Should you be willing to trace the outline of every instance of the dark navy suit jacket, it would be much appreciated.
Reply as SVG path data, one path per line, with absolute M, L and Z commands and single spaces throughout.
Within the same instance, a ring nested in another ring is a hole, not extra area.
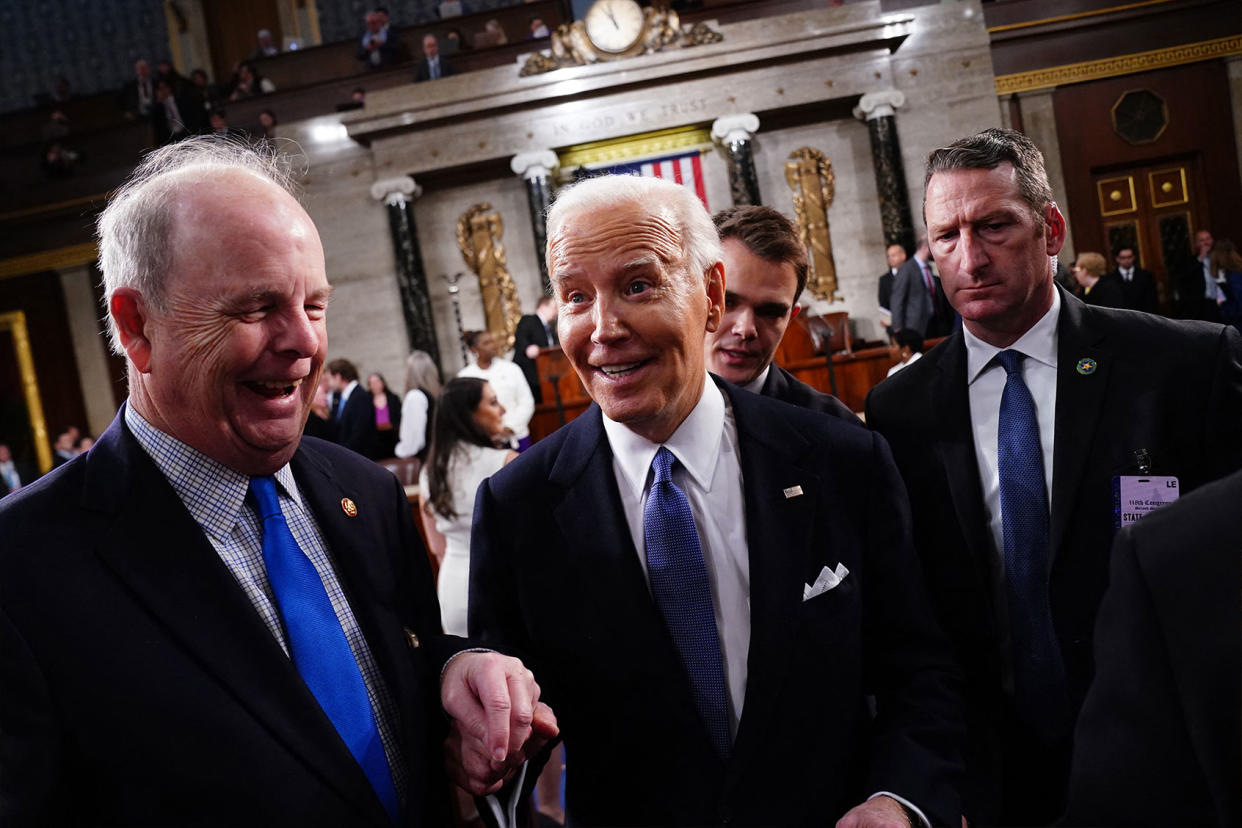
M 173 489 L 118 417 L 91 451 L 0 502 L 0 823 L 7 825 L 391 825 L 371 786 L 275 639 Z M 431 573 L 402 488 L 389 472 L 327 442 L 306 438 L 291 463 L 298 486 L 331 551 L 336 571 L 399 713 L 398 733 L 408 770 L 408 824 L 447 825 L 441 755 L 445 719 L 439 708 L 439 670 L 461 642 L 442 635 Z M 346 514 L 344 497 L 355 504 L 356 516 Z
M 472 541 L 470 623 L 472 635 L 521 655 L 535 673 L 546 700 L 556 712 L 568 755 L 567 805 L 575 825 L 829 825 L 872 792 L 892 791 L 920 806 L 936 824 L 959 825 L 956 787 L 960 728 L 956 675 L 922 589 L 911 544 L 905 496 L 885 443 L 870 432 L 721 383 L 734 412 L 744 489 L 750 566 L 751 634 L 744 708 L 730 760 L 715 755 L 696 710 L 686 672 L 652 598 L 623 512 L 601 413 L 595 405 L 483 483 L 477 497 Z M 840 562 L 850 571 L 840 586 L 803 602 L 803 587 Z M 873 720 L 865 699 L 872 694 L 879 703 Z

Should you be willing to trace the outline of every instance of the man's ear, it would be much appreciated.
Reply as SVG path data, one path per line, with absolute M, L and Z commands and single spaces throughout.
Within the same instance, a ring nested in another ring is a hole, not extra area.
M 725 298 L 724 266 L 723 262 L 717 261 L 708 271 L 706 275 L 706 292 L 709 303 L 706 332 L 714 332 L 718 328 L 723 317 Z
M 802 309 L 802 305 L 799 303 L 794 303 L 790 317 L 791 321 L 798 316 Z
M 1067 232 L 1065 219 L 1054 202 L 1049 202 L 1045 215 L 1045 238 L 1047 255 L 1054 256 L 1058 254 L 1066 241 Z
M 138 372 L 148 373 L 152 349 L 151 343 L 147 336 L 146 327 L 148 316 L 145 302 L 141 294 L 131 288 L 118 288 L 111 297 L 109 303 L 109 312 L 118 330 L 120 342 L 129 360 Z

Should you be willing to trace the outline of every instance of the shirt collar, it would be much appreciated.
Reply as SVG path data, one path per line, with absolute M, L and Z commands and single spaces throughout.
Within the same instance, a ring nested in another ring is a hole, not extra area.
M 760 393 L 765 384 L 771 369 L 771 362 L 769 362 L 758 376 L 752 381 L 740 387 L 752 393 Z
M 963 331 L 967 352 L 967 377 L 968 385 L 974 382 L 991 363 L 997 353 L 1003 350 L 1015 350 L 1030 358 L 1056 369 L 1057 365 L 1057 325 L 1061 308 L 1060 291 L 1054 288 L 1052 305 L 1044 316 L 1011 345 L 1004 349 L 998 348 L 979 339 L 963 326 Z
M 359 384 L 358 380 L 353 380 L 348 383 L 346 387 L 342 390 L 341 395 L 342 400 L 348 400 L 348 399 L 354 390 Z
M 706 490 L 710 489 L 717 463 L 723 434 L 725 414 L 725 401 L 723 395 L 712 379 L 705 375 L 704 386 L 699 402 L 664 444 L 653 443 L 622 424 L 603 416 L 603 427 L 623 477 L 640 498 L 645 486 L 653 459 L 661 444 L 668 448 L 700 487 Z
M 224 540 L 236 525 L 241 506 L 248 491 L 250 477 L 224 465 L 151 425 L 127 402 L 124 410 L 125 424 L 171 485 L 197 524 L 216 540 Z M 285 464 L 273 474 L 281 489 L 301 508 L 302 502 L 289 464 Z

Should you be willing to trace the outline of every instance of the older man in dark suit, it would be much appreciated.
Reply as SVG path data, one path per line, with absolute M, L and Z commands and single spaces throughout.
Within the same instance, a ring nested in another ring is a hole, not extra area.
M 724 314 L 720 325 L 705 336 L 708 370 L 745 389 L 859 424 L 858 418 L 836 398 L 804 384 L 772 361 L 790 321 L 802 310 L 798 300 L 807 282 L 808 268 L 806 250 L 793 223 L 775 209 L 761 206 L 742 206 L 720 211 L 713 217 L 721 240 L 726 285 Z
M 537 689 L 517 660 L 476 652 L 441 632 L 432 578 L 402 488 L 388 472 L 326 442 L 300 438 L 327 351 L 325 311 L 330 294 L 318 234 L 273 160 L 232 143 L 195 138 L 147 155 L 132 180 L 112 196 L 100 220 L 101 265 L 114 347 L 127 358 L 130 395 L 122 411 L 91 451 L 2 501 L 0 518 L 0 821 L 5 825 L 437 825 L 447 823 L 441 763 L 445 708 L 493 755 L 518 754 L 529 732 Z
M 901 487 L 884 442 L 865 430 L 709 379 L 702 342 L 725 317 L 724 267 L 713 222 L 691 190 L 661 180 L 616 176 L 588 180 L 560 194 L 548 218 L 548 265 L 558 305 L 561 345 L 595 404 L 482 485 L 477 496 L 472 546 L 470 626 L 484 641 L 523 653 L 559 715 L 568 758 L 567 801 L 570 820 L 579 825 L 839 825 L 959 824 L 956 777 L 957 702 L 951 665 L 919 584 Z
M 888 439 L 910 494 L 916 543 L 936 608 L 966 672 L 969 733 L 967 818 L 986 824 L 1048 824 L 1063 809 L 1074 720 L 1091 676 L 1093 623 L 1108 577 L 1108 555 L 1114 530 L 1114 489 L 1150 474 L 1176 477 L 1185 492 L 1242 465 L 1242 342 L 1230 329 L 1088 306 L 1053 285 L 1055 258 L 1065 240 L 1065 222 L 1053 200 L 1038 148 L 1019 133 L 994 128 L 934 151 L 928 159 L 923 215 L 949 300 L 965 322 L 962 330 L 870 393 L 866 421 Z

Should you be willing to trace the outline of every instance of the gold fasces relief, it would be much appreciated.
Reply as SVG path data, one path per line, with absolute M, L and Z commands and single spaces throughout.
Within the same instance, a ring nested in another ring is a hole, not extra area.
M 823 153 L 807 146 L 793 151 L 785 165 L 785 175 L 793 194 L 793 201 L 801 237 L 808 250 L 809 268 L 807 287 L 815 297 L 831 302 L 840 299 L 827 214 L 835 196 L 835 176 L 831 163 Z
M 609 52 L 594 45 L 582 20 L 558 26 L 552 33 L 550 50 L 546 53 L 535 53 L 528 56 L 518 74 L 522 77 L 550 72 L 563 67 L 585 65 L 608 60 L 614 60 L 673 49 L 720 42 L 724 36 L 700 22 L 683 29 L 677 11 L 649 6 L 643 9 L 644 20 L 641 32 L 633 46 L 620 52 Z
M 501 352 L 513 347 L 515 330 L 522 313 L 515 283 L 507 269 L 506 254 L 502 244 L 503 222 L 499 214 L 493 210 L 489 202 L 472 205 L 459 219 L 457 225 L 457 242 L 466 264 L 479 280 L 481 297 L 484 307 L 486 328 L 491 332 Z
M 34 448 L 41 473 L 49 472 L 52 467 L 52 458 L 49 438 L 45 420 L 27 327 L 25 313 L 21 310 L 0 313 L 0 332 L 7 332 L 11 335 L 28 416 Z

